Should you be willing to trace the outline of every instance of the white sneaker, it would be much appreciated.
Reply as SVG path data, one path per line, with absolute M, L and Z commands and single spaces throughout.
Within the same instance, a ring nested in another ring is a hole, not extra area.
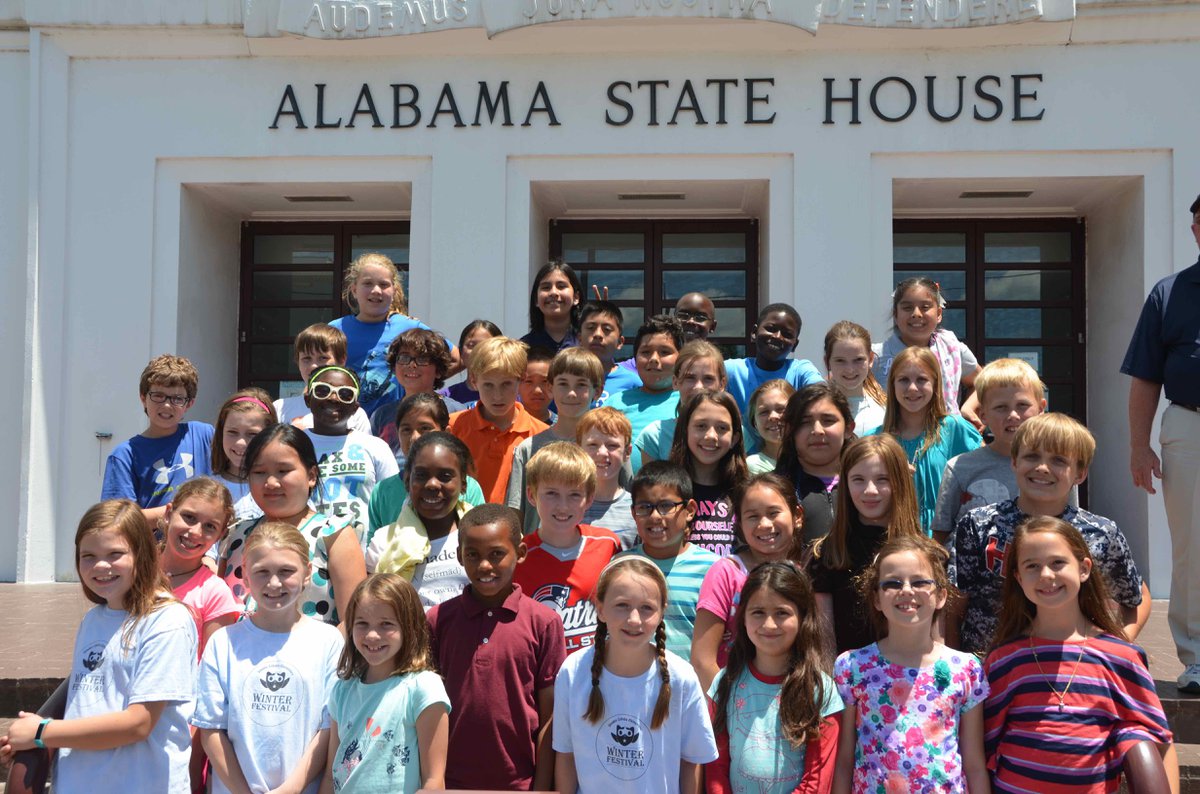
M 1180 691 L 1193 694 L 1200 694 L 1200 664 L 1191 664 L 1186 667 L 1185 671 L 1181 674 L 1177 680 L 1177 686 Z

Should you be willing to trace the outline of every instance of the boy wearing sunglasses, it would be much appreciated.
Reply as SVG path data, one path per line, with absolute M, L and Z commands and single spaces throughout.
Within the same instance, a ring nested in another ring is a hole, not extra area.
M 347 517 L 354 523 L 361 545 L 366 545 L 369 499 L 375 484 L 399 472 L 394 455 L 386 442 L 367 433 L 351 429 L 349 422 L 359 407 L 359 385 L 355 375 L 341 366 L 327 366 L 317 370 L 312 374 L 305 391 L 305 403 L 312 414 L 313 427 L 305 431 L 312 441 L 317 457 L 320 476 L 320 488 L 314 496 L 317 509 L 326 514 Z
M 136 502 L 152 527 L 162 517 L 177 487 L 193 476 L 210 474 L 210 452 L 214 434 L 213 425 L 200 422 L 184 422 L 183 417 L 194 402 L 198 386 L 198 372 L 188 359 L 172 355 L 161 355 L 149 362 L 141 374 L 139 385 L 140 400 L 149 424 L 146 429 L 116 447 L 107 459 L 100 499 L 126 498 Z

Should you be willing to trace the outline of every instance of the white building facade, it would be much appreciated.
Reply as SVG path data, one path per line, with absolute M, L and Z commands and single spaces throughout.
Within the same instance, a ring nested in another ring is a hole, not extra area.
M 718 296 L 720 336 L 742 344 L 758 307 L 777 300 L 794 304 L 805 319 L 798 355 L 819 361 L 825 329 L 851 318 L 886 336 L 891 286 L 907 273 L 933 273 L 952 302 L 945 319 L 983 359 L 1016 354 L 1037 365 L 1050 387 L 1051 407 L 1085 418 L 1100 444 L 1088 491 L 1090 507 L 1123 527 L 1157 597 L 1169 590 L 1170 552 L 1161 499 L 1133 489 L 1128 471 L 1127 379 L 1117 371 L 1144 296 L 1157 279 L 1196 261 L 1186 208 L 1200 190 L 1195 77 L 1200 58 L 1200 4 L 1159 0 L 1116 3 L 1058 0 L 247 0 L 0 0 L 0 250 L 4 281 L 1 360 L 13 383 L 2 399 L 11 420 L 0 426 L 0 501 L 14 506 L 0 532 L 0 582 L 73 579 L 73 532 L 79 516 L 99 495 L 104 461 L 114 444 L 143 429 L 135 384 L 145 362 L 163 351 L 188 356 L 202 373 L 194 417 L 211 422 L 224 396 L 249 383 L 289 389 L 289 337 L 301 326 L 341 314 L 336 292 L 344 264 L 359 250 L 382 247 L 407 266 L 411 312 L 453 338 L 469 319 L 490 318 L 515 337 L 526 331 L 530 277 L 550 255 L 563 255 L 625 306 L 630 336 L 640 316 L 673 305 L 678 292 L 699 288 Z

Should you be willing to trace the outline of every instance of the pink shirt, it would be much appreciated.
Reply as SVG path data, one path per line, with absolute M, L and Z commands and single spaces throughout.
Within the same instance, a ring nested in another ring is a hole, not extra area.
M 726 665 L 737 627 L 735 618 L 741 590 L 748 577 L 748 572 L 740 558 L 735 554 L 718 561 L 710 568 L 701 585 L 697 606 L 697 610 L 703 609 L 723 620 L 726 626 L 717 653 L 717 665 L 723 669 Z
M 205 643 L 204 628 L 205 624 L 230 614 L 236 614 L 242 612 L 242 606 L 234 597 L 227 583 L 206 567 L 202 565 L 195 573 L 184 582 L 173 589 L 173 594 L 189 608 L 196 622 L 199 641 L 198 650 L 202 655 Z

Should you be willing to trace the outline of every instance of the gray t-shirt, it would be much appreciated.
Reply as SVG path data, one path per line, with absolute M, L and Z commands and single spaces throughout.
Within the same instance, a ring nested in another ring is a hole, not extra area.
M 949 533 L 953 532 L 959 520 L 975 508 L 1015 499 L 1018 495 L 1018 487 L 1010 456 L 997 453 L 988 445 L 954 457 L 947 463 L 936 502 L 932 531 Z M 1078 488 L 1072 487 L 1067 503 L 1074 508 L 1078 506 Z
M 551 427 L 521 442 L 514 451 L 511 471 L 506 492 L 505 504 L 522 512 L 523 518 L 523 531 L 526 536 L 538 530 L 539 522 L 536 510 L 528 501 L 526 490 L 525 467 L 536 452 L 552 442 L 564 440 L 555 435 Z
M 639 542 L 636 524 L 632 514 L 632 495 L 623 489 L 614 500 L 606 501 L 595 499 L 585 514 L 581 523 L 607 529 L 613 532 L 619 537 L 623 551 L 631 548 Z

